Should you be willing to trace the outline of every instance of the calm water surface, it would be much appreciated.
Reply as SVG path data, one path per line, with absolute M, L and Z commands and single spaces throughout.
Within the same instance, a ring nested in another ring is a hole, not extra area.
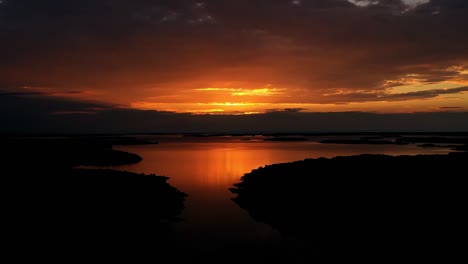
M 120 146 L 115 149 L 136 153 L 142 157 L 143 161 L 137 164 L 113 167 L 115 169 L 131 171 L 137 173 L 156 174 L 170 177 L 169 183 L 189 195 L 186 201 L 186 207 L 182 216 L 184 220 L 176 226 L 181 237 L 185 237 L 201 248 L 211 250 L 221 246 L 227 241 L 231 242 L 236 241 L 240 243 L 264 243 L 279 235 L 268 226 L 258 223 L 251 219 L 247 213 L 230 200 L 234 195 L 230 193 L 228 189 L 241 178 L 244 174 L 263 165 L 301 160 L 308 158 L 329 157 L 362 154 L 414 155 L 419 154 L 444 154 L 450 151 L 442 148 L 426 149 L 411 145 L 356 145 L 322 144 L 310 141 L 298 142 L 267 142 L 259 138 L 226 137 L 214 138 L 197 138 L 167 137 L 158 139 L 160 144 L 152 145 Z

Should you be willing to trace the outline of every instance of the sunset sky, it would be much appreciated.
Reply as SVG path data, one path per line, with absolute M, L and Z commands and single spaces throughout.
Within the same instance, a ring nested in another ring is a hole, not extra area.
M 81 103 L 85 108 L 62 108 L 48 114 L 97 114 L 107 108 L 141 111 L 150 110 L 175 114 L 218 115 L 259 115 L 279 111 L 308 113 L 357 112 L 380 114 L 402 114 L 436 112 L 468 112 L 468 1 L 464 0 L 208 0 L 204 1 L 178 0 L 0 0 L 0 96 L 26 101 L 37 100 Z

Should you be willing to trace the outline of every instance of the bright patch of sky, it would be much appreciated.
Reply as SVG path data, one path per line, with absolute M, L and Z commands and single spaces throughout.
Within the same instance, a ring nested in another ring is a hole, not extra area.
M 430 0 L 401 0 L 402 3 L 410 9 L 417 7 L 417 6 L 425 4 L 430 3 Z M 380 3 L 378 0 L 346 0 L 351 3 L 352 3 L 357 6 L 362 7 L 366 7 L 372 5 L 376 5 Z
M 407 6 L 409 7 L 407 8 L 414 8 L 420 5 L 430 3 L 430 0 L 400 0 Z
M 347 0 L 350 2 L 356 5 L 357 6 L 361 7 L 365 7 L 371 5 L 375 5 L 379 3 L 379 1 L 375 0 Z

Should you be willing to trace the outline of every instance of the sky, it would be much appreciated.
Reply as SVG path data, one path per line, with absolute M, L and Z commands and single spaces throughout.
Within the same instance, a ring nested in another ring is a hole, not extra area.
M 61 123 L 76 118 L 85 119 L 117 112 L 134 113 L 133 120 L 149 115 L 167 115 L 194 120 L 240 119 L 265 118 L 274 113 L 284 113 L 296 116 L 322 114 L 333 116 L 359 113 L 383 117 L 396 116 L 446 115 L 459 117 L 468 111 L 468 7 L 467 0 L 155 0 L 0 0 L 0 101 L 16 102 L 1 107 L 1 118 L 12 121 L 11 130 L 19 129 L 27 120 L 21 112 L 40 114 Z M 442 124 L 428 129 L 447 130 L 461 130 L 463 125 L 448 127 Z

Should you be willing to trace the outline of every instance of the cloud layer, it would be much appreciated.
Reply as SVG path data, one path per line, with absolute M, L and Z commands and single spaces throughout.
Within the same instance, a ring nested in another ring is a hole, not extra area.
M 202 1 L 180 0 L 129 0 L 69 0 L 3 0 L 0 6 L 0 87 L 14 90 L 26 86 L 61 93 L 72 90 L 84 92 L 94 99 L 116 104 L 130 105 L 136 102 L 168 103 L 175 102 L 210 103 L 222 100 L 241 100 L 228 94 L 193 92 L 206 88 L 241 88 L 257 90 L 269 87 L 286 91 L 269 97 L 247 98 L 250 102 L 287 103 L 318 103 L 373 102 L 381 99 L 394 100 L 435 97 L 448 94 L 446 87 L 432 88 L 427 93 L 411 90 L 391 96 L 393 87 L 405 85 L 431 85 L 435 83 L 452 83 L 452 88 L 465 86 L 468 82 L 468 35 L 465 27 L 468 23 L 468 2 L 463 0 L 251 0 L 210 0 Z M 459 89 L 448 91 L 454 95 L 467 92 Z
M 163 133 L 271 133 L 284 132 L 288 133 L 307 132 L 400 132 L 404 131 L 419 132 L 468 132 L 468 112 L 448 112 L 444 107 L 441 112 L 405 114 L 378 114 L 358 112 L 332 113 L 305 113 L 298 109 L 272 109 L 263 114 L 243 115 L 195 115 L 155 111 L 148 111 L 120 108 L 113 106 L 59 99 L 44 95 L 31 94 L 25 95 L 0 93 L 0 134 L 69 133 L 152 133 L 156 132 Z

